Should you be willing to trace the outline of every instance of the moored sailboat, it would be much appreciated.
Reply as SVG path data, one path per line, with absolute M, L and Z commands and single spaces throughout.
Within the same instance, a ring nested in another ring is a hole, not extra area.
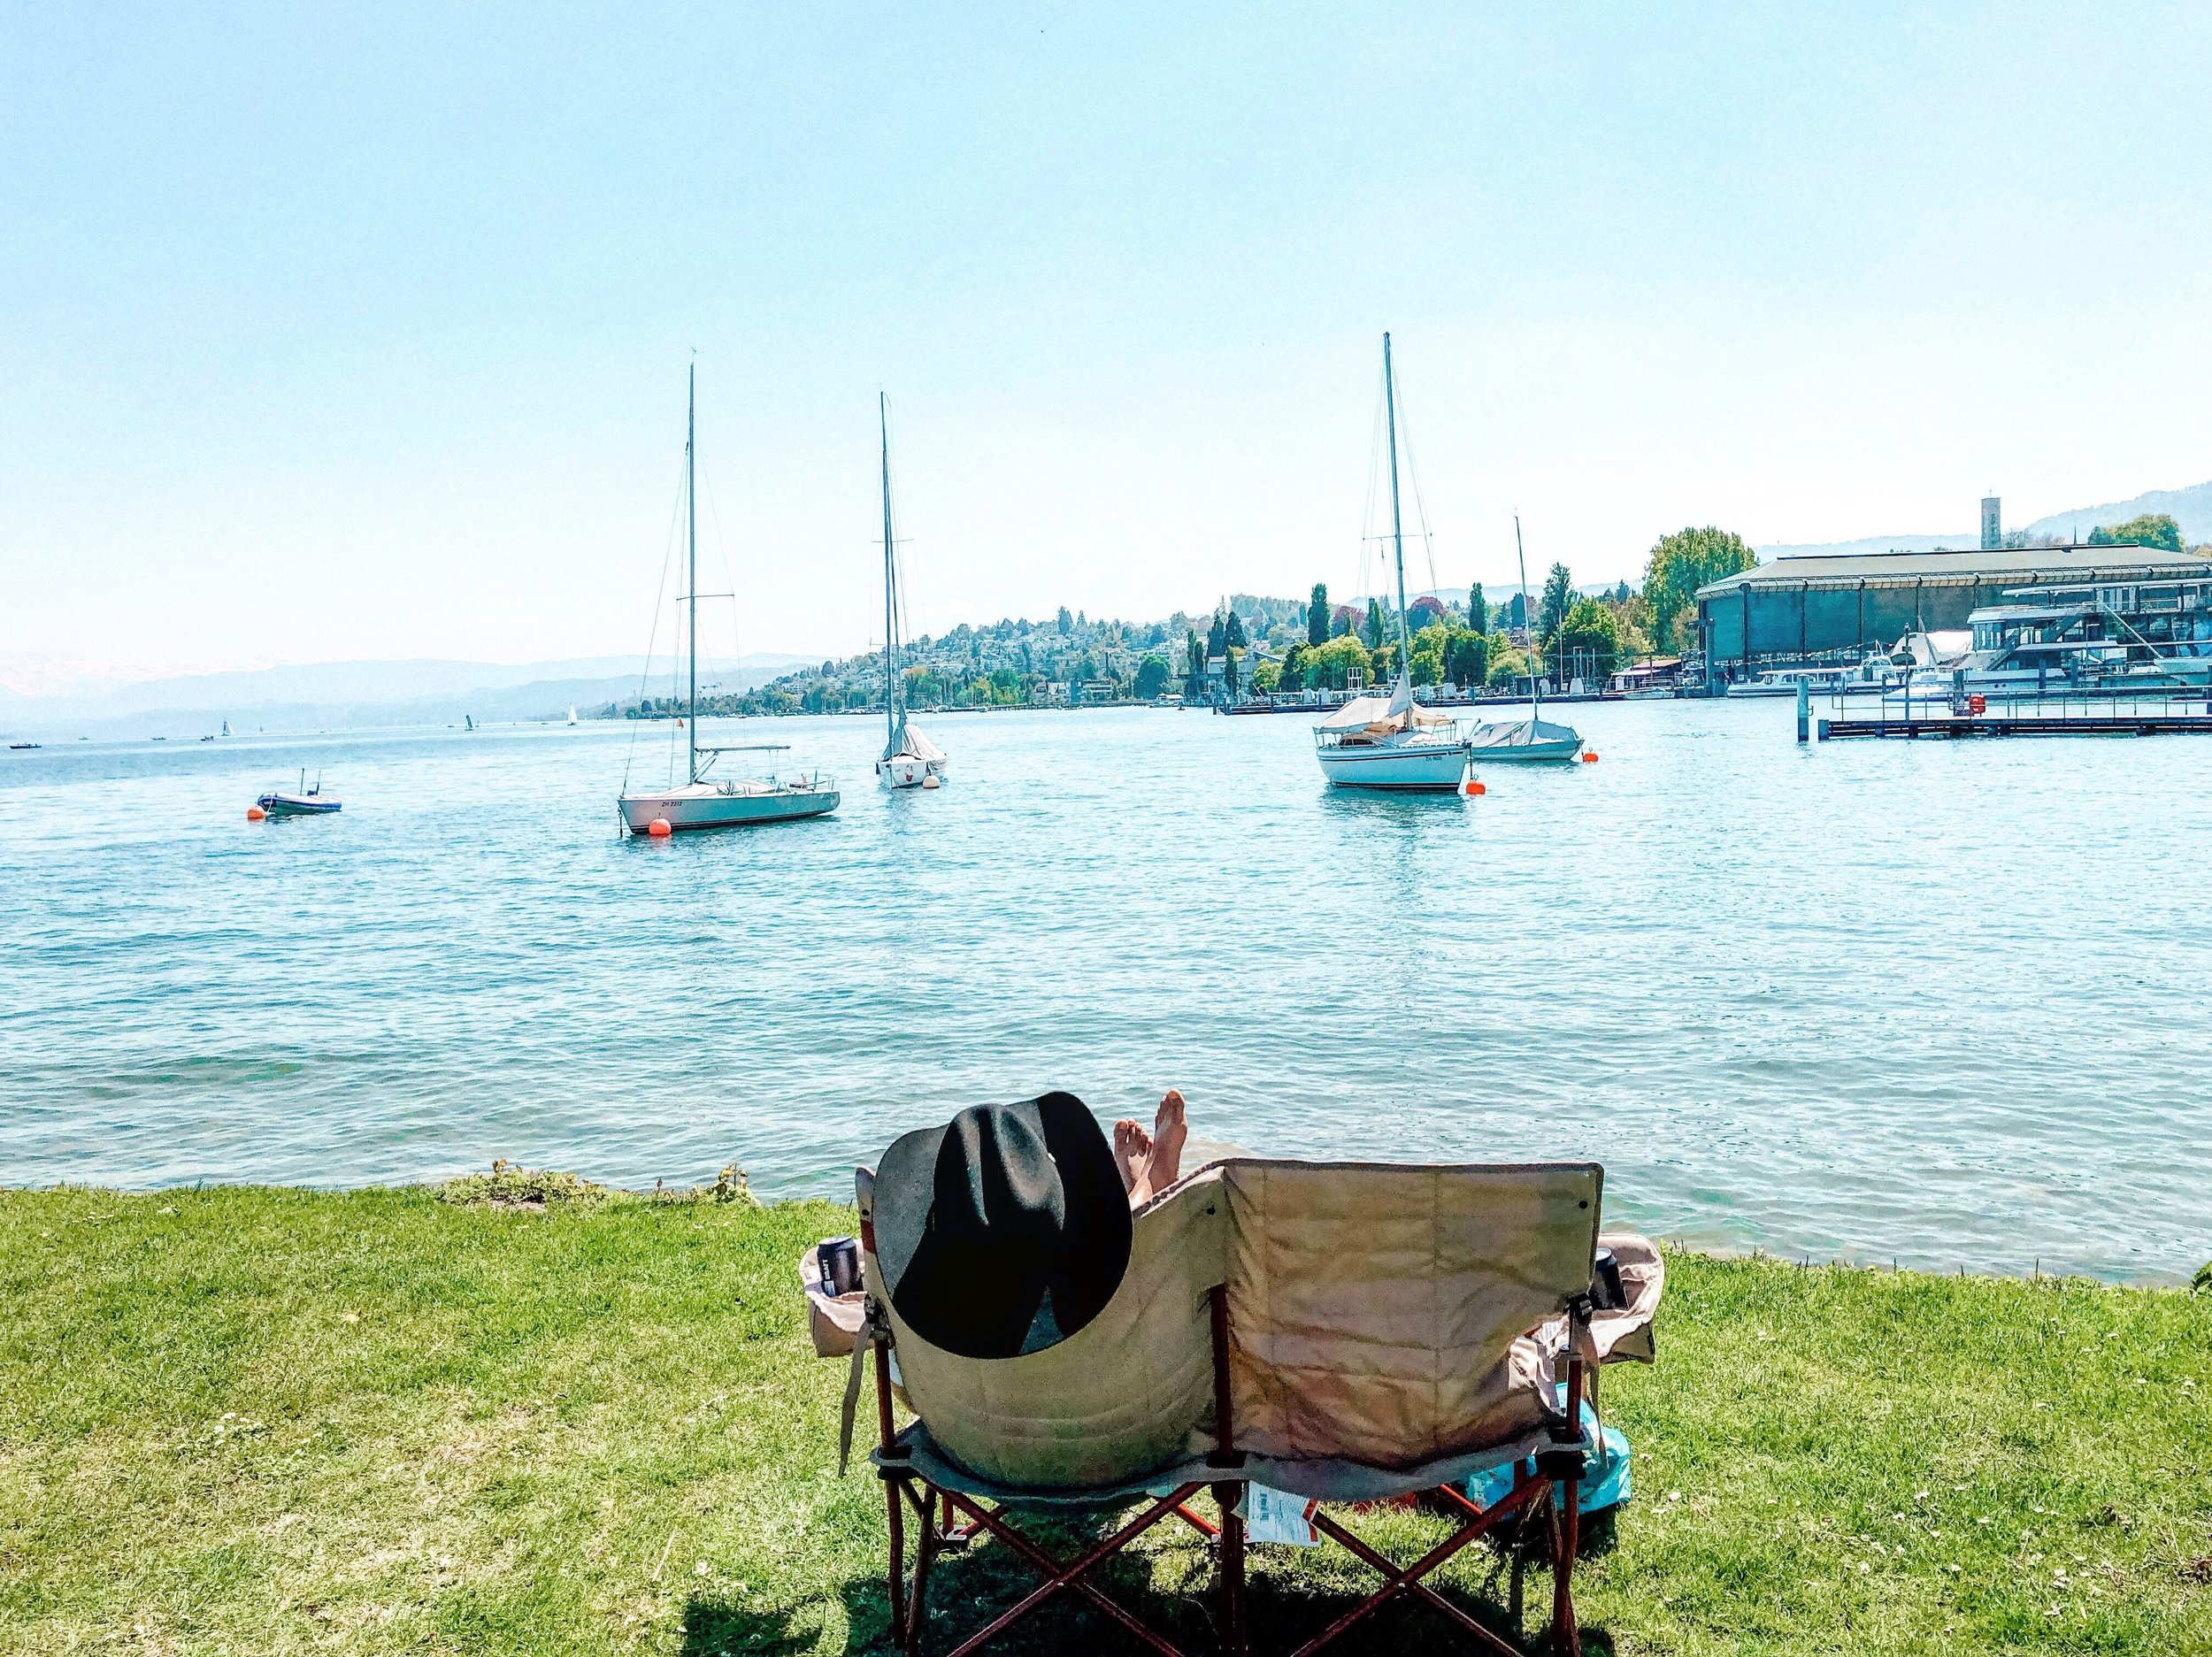
M 887 441 L 887 398 L 879 392 L 879 413 L 886 610 L 884 656 L 887 745 L 875 767 L 884 786 L 894 790 L 940 786 L 949 763 L 946 755 L 914 724 L 905 706 L 900 647 L 902 623 L 898 565 L 894 531 Z
M 1532 710 L 1528 719 L 1483 723 L 1473 731 L 1471 740 L 1474 753 L 1486 760 L 1520 763 L 1575 760 L 1582 753 L 1582 740 L 1575 728 L 1540 720 L 1540 695 L 1543 668 L 1539 629 L 1532 623 L 1528 627 L 1532 657 Z M 1528 618 L 1526 567 L 1517 513 L 1514 518 L 1524 618 Z
M 687 583 L 688 714 L 680 721 L 686 732 L 687 782 L 658 791 L 623 792 L 618 798 L 619 815 L 629 833 L 658 837 L 681 831 L 751 825 L 823 815 L 836 809 L 841 799 L 831 779 L 816 774 L 782 780 L 772 775 L 737 780 L 713 779 L 707 774 L 720 755 L 733 752 L 783 750 L 785 744 L 702 746 L 698 740 L 697 561 L 695 492 L 695 373 L 694 370 L 687 412 L 685 493 L 687 524 Z
M 1399 641 L 1397 674 L 1390 696 L 1363 696 L 1348 702 L 1314 728 L 1317 757 L 1326 779 L 1333 786 L 1411 792 L 1456 792 L 1465 776 L 1471 752 L 1465 735 L 1449 717 L 1417 703 L 1409 675 L 1410 643 L 1404 586 L 1394 384 L 1389 334 L 1384 336 L 1385 392 L 1389 447 L 1393 544 L 1396 581 Z

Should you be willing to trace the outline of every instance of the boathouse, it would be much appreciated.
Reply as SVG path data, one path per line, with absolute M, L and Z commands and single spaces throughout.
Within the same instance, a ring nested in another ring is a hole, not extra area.
M 2007 590 L 2065 582 L 2131 585 L 2146 581 L 2202 579 L 2212 564 L 2204 556 L 2147 547 L 2078 543 L 2054 547 L 1802 556 L 1778 559 L 1698 589 L 1698 630 L 1709 682 L 1717 685 L 1769 667 L 1808 662 L 1855 663 L 1867 650 L 1890 647 L 1909 632 L 1965 629 L 1973 610 L 1999 602 Z

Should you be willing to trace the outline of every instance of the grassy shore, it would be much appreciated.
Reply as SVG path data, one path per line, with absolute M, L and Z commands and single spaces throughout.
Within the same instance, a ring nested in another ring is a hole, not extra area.
M 851 1221 L 833 1206 L 557 1200 L 543 1211 L 449 1204 L 425 1192 L 234 1190 L 124 1196 L 97 1192 L 0 1193 L 0 1653 L 850 1652 L 882 1645 L 881 1495 L 873 1478 L 833 1470 L 841 1366 L 810 1357 L 794 1281 L 797 1251 Z M 1638 1498 L 1579 1580 L 1593 1649 L 1627 1652 L 2212 1652 L 2212 1295 L 1719 1261 L 1675 1255 L 1655 1369 L 1611 1372 L 1606 1402 L 1635 1444 Z M 1363 1576 L 1340 1555 L 1270 1548 L 1258 1561 L 1256 1616 L 1270 1644 L 1321 1623 Z M 1150 1594 L 1203 1646 L 1202 1560 L 1192 1543 L 1163 1533 L 1120 1574 L 1121 1592 Z M 1027 1585 L 996 1549 L 982 1549 L 940 1578 L 948 1626 Z M 1496 1554 L 1472 1549 L 1444 1577 L 1502 1629 L 1509 1571 Z M 1122 1638 L 1071 1612 L 1000 1650 L 1122 1649 Z M 1440 1621 L 1414 1607 L 1386 1615 L 1363 1649 L 1447 1650 Z M 1355 1525 L 1401 1548 L 1440 1531 L 1415 1515 L 1360 1515 Z M 1525 1585 L 1530 1636 L 1548 1598 L 1540 1570 Z

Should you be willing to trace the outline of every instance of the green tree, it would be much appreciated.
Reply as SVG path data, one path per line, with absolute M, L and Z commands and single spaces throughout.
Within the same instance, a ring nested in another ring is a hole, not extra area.
M 1224 655 L 1227 645 L 1225 623 L 1220 611 L 1217 610 L 1212 617 L 1206 641 L 1208 658 Z
M 1251 689 L 1255 694 L 1271 693 L 1280 688 L 1282 669 L 1279 663 L 1263 660 L 1254 669 L 1251 675 Z
M 1381 648 L 1384 639 L 1384 620 L 1379 599 L 1371 598 L 1364 624 L 1364 637 L 1366 644 L 1371 650 Z
M 1519 649 L 1512 645 L 1505 634 L 1499 634 L 1490 637 L 1486 684 L 1492 687 L 1511 686 L 1514 681 L 1527 675 L 1530 671 L 1529 658 Z
M 1312 586 L 1308 606 L 1306 621 L 1308 643 L 1317 648 L 1325 643 L 1329 636 L 1331 610 L 1326 583 L 1317 582 Z
M 1685 645 L 1678 625 L 1686 612 L 1694 618 L 1697 588 L 1755 566 L 1756 556 L 1738 534 L 1711 526 L 1687 528 L 1660 539 L 1648 554 L 1643 595 L 1650 610 L 1651 643 L 1658 649 L 1679 649 Z
M 1433 686 L 1444 681 L 1454 630 L 1440 623 L 1431 623 L 1413 637 L 1409 659 L 1413 684 L 1419 686 Z
M 1064 605 L 1058 608 L 1056 622 L 1057 631 L 1063 637 L 1071 636 L 1073 627 L 1073 619 L 1067 607 Z
M 1296 690 L 1304 687 L 1304 666 L 1310 650 L 1319 648 L 1294 641 L 1284 655 L 1279 668 L 1278 685 L 1281 690 Z
M 1587 597 L 1578 600 L 1563 618 L 1554 645 L 1554 660 L 1562 677 L 1587 671 L 1601 679 L 1610 676 L 1621 650 L 1615 615 L 1605 604 Z
M 2169 514 L 2144 514 L 2116 525 L 2093 528 L 2088 541 L 2093 545 L 2135 545 L 2180 553 L 2184 547 L 2177 522 Z
M 1240 647 L 1228 647 L 1225 648 L 1223 681 L 1225 694 L 1229 701 L 1235 701 L 1239 695 L 1240 669 L 1245 651 Z
M 1486 681 L 1489 638 L 1480 633 L 1469 631 L 1458 633 L 1453 639 L 1447 656 L 1446 675 L 1453 683 L 1463 687 L 1479 687 Z
M 1570 571 L 1563 564 L 1555 563 L 1548 572 L 1542 593 L 1539 610 L 1537 631 L 1540 638 L 1548 644 L 1557 633 L 1574 601 Z
M 1302 661 L 1302 675 L 1306 686 L 1316 688 L 1344 688 L 1349 684 L 1350 670 L 1356 668 L 1364 675 L 1371 675 L 1372 664 L 1370 653 L 1356 636 L 1348 633 L 1337 635 L 1317 649 L 1308 650 Z
M 1233 607 L 1226 614 L 1224 633 L 1225 648 L 1247 648 L 1249 643 L 1241 618 Z
M 1470 594 L 1467 619 L 1469 629 L 1477 635 L 1486 634 L 1489 629 L 1489 607 L 1481 585 L 1479 581 L 1472 584 Z
M 1133 694 L 1140 700 L 1156 700 L 1164 694 L 1171 679 L 1169 664 L 1164 657 L 1156 655 L 1147 655 L 1140 664 L 1134 678 Z
M 1194 702 L 1203 696 L 1207 654 L 1204 643 L 1195 633 L 1194 627 L 1187 627 L 1186 654 L 1187 696 Z

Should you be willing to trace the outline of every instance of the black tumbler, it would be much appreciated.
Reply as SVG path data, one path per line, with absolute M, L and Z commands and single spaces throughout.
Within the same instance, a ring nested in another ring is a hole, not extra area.
M 860 1287 L 860 1264 L 858 1246 L 855 1238 L 845 1236 L 821 1240 L 818 1247 L 818 1257 L 825 1286 L 832 1295 L 844 1295 Z

